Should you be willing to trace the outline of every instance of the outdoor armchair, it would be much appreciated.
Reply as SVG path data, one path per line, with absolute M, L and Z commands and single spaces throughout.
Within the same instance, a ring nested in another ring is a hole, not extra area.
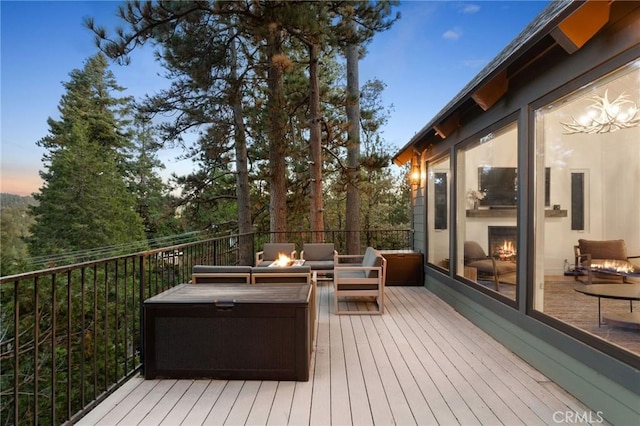
M 304 265 L 310 267 L 312 271 L 316 271 L 320 275 L 328 276 L 332 275 L 334 267 L 334 256 L 338 254 L 333 243 L 303 243 L 303 249 L 300 254 L 300 258 L 305 260 Z
M 262 251 L 257 251 L 255 258 L 255 266 L 262 266 L 260 267 L 268 266 L 279 257 L 280 253 L 286 255 L 292 259 L 295 259 L 296 253 L 295 243 L 265 243 Z
M 382 314 L 384 311 L 384 289 L 386 277 L 386 268 L 387 262 L 380 252 L 372 247 L 368 247 L 363 255 L 342 255 L 336 254 L 334 257 L 334 309 L 336 314 Z M 340 310 L 339 299 L 342 297 L 374 297 L 377 304 L 377 311 L 372 311 L 364 310 L 360 311 Z

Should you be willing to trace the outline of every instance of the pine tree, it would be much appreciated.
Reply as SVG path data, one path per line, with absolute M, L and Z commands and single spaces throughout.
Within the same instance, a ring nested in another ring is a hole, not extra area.
M 157 152 L 163 145 L 156 140 L 155 132 L 148 121 L 140 118 L 134 122 L 136 126 L 133 131 L 135 135 L 131 153 L 131 160 L 128 166 L 127 185 L 129 190 L 134 196 L 136 200 L 136 206 L 135 210 L 142 218 L 146 235 L 149 240 L 159 237 L 176 234 L 182 231 L 175 220 L 174 208 L 172 198 L 169 194 L 170 190 L 169 185 L 164 183 L 157 171 L 165 168 L 164 164 L 157 158 Z
M 163 128 L 165 141 L 181 143 L 184 132 L 199 131 L 198 145 L 187 156 L 204 168 L 182 180 L 188 188 L 183 202 L 190 204 L 226 200 L 230 197 L 226 181 L 220 178 L 230 172 L 236 172 L 238 230 L 259 229 L 267 222 L 275 242 L 288 238 L 286 232 L 298 223 L 315 230 L 324 229 L 323 183 L 327 162 L 341 162 L 344 144 L 331 146 L 339 133 L 345 132 L 344 119 L 330 120 L 326 96 L 339 80 L 323 76 L 327 73 L 326 58 L 335 63 L 338 50 L 352 43 L 361 53 L 364 44 L 376 33 L 390 27 L 397 18 L 390 13 L 395 1 L 363 1 L 350 2 L 336 1 L 316 2 L 144 2 L 129 1 L 120 7 L 119 14 L 126 25 L 112 37 L 90 18 L 85 23 L 95 34 L 98 47 L 111 58 L 127 64 L 129 52 L 146 43 L 154 43 L 159 62 L 168 70 L 168 77 L 173 80 L 171 89 L 153 97 L 146 104 L 150 113 L 173 111 L 175 120 Z M 358 144 L 353 147 L 352 181 L 357 181 L 361 160 Z M 302 211 L 300 200 L 311 206 Z M 312 236 L 313 241 L 322 239 L 322 233 Z M 344 116 L 344 98 L 339 115 Z M 205 158 L 196 153 L 197 149 L 206 153 Z M 219 211 L 231 211 L 221 205 Z M 342 174 L 350 171 L 341 166 Z M 229 169 L 235 155 L 235 165 Z M 245 258 L 251 260 L 250 250 Z M 303 141 L 305 149 L 298 149 Z
M 35 197 L 39 204 L 30 209 L 35 222 L 29 242 L 30 253 L 34 256 L 40 256 L 136 242 L 145 240 L 141 217 L 135 211 L 135 199 L 126 186 L 124 175 L 127 168 L 125 148 L 129 146 L 128 136 L 123 130 L 126 123 L 124 119 L 129 99 L 113 97 L 112 93 L 122 90 L 116 83 L 112 73 L 108 71 L 106 59 L 101 53 L 88 59 L 82 70 L 75 70 L 70 73 L 70 81 L 64 84 L 67 90 L 59 103 L 60 120 L 49 119 L 50 132 L 37 144 L 48 150 L 44 155 L 45 170 L 40 173 L 45 185 Z

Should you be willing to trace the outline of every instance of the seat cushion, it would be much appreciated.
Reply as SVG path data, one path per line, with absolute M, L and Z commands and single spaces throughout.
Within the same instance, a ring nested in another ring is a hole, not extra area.
M 493 263 L 490 259 L 485 259 L 487 260 L 479 260 L 468 263 L 467 266 L 472 267 L 477 269 L 477 271 L 482 273 L 489 274 L 494 274 Z
M 499 275 L 503 275 L 508 273 L 512 273 L 517 271 L 517 267 L 516 263 L 509 262 L 505 261 L 496 261 L 496 268 L 497 270 Z
M 362 270 L 352 270 L 338 269 L 336 270 L 337 278 L 342 279 L 361 279 L 366 278 L 366 271 Z
M 307 265 L 313 270 L 333 270 L 334 268 L 334 260 L 322 261 L 305 260 L 305 265 Z M 306 258 L 306 253 L 305 256 Z
M 467 266 L 476 268 L 479 272 L 487 274 L 494 274 L 493 263 L 491 259 L 487 259 L 483 260 L 479 260 L 468 263 Z M 517 271 L 517 266 L 515 263 L 503 261 L 496 261 L 496 267 L 498 275 L 503 275 L 508 273 L 512 273 Z

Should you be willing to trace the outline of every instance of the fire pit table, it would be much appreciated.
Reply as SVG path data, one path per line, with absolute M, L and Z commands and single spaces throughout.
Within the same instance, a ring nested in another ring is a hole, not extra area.
M 146 379 L 161 378 L 201 378 L 259 380 L 285 380 L 308 381 L 312 346 L 312 323 L 310 304 L 313 288 L 308 284 L 267 284 L 258 286 L 242 284 L 182 284 L 144 301 L 144 375 Z

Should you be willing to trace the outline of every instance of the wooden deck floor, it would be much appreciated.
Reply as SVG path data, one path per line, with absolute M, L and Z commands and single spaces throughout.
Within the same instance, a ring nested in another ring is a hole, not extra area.
M 498 425 L 519 425 L 557 424 L 557 412 L 591 412 L 585 406 L 457 313 L 449 306 L 422 287 L 386 287 L 385 315 L 337 316 L 333 314 L 331 282 L 322 282 L 318 289 L 319 314 L 316 347 L 312 361 L 310 382 L 197 380 L 145 380 L 137 376 L 80 420 L 81 425 L 189 425 L 212 424 L 241 425 L 413 425 Z

